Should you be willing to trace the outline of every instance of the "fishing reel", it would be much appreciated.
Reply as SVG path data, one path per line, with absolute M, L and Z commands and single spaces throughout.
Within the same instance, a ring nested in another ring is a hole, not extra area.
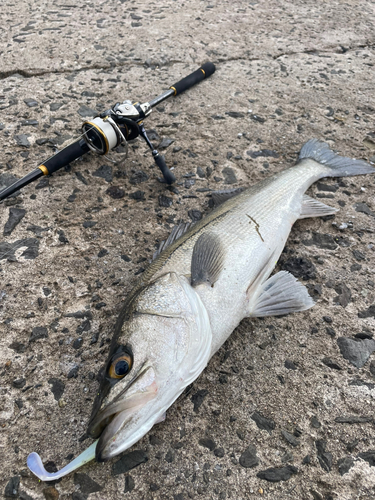
M 82 126 L 82 137 L 46 160 L 34 170 L 28 174 L 0 192 L 0 202 L 6 198 L 43 175 L 50 175 L 90 151 L 100 155 L 107 155 L 109 151 L 121 145 L 127 147 L 127 142 L 141 136 L 150 148 L 155 162 L 162 172 L 165 183 L 172 184 L 175 180 L 175 176 L 168 168 L 165 162 L 164 156 L 159 153 L 148 138 L 143 122 L 146 117 L 150 115 L 152 108 L 171 96 L 176 96 L 210 76 L 215 72 L 215 65 L 209 62 L 204 64 L 197 70 L 176 83 L 163 93 L 148 102 L 141 104 L 126 100 L 121 103 L 117 103 L 111 108 L 100 114 L 91 120 L 85 121 Z
M 82 128 L 83 136 L 90 150 L 100 155 L 105 155 L 111 150 L 121 145 L 126 145 L 127 141 L 135 139 L 140 134 L 138 122 L 150 114 L 152 109 L 148 103 L 140 104 L 136 103 L 133 105 L 128 99 L 122 103 L 117 103 L 110 109 L 91 120 L 83 123 Z
M 152 106 L 149 102 L 141 104 L 137 103 L 133 104 L 128 99 L 122 103 L 117 103 L 110 109 L 102 113 L 92 120 L 84 122 L 82 127 L 83 137 L 89 149 L 94 152 L 100 155 L 105 155 L 111 150 L 121 145 L 127 147 L 127 142 L 141 136 L 150 148 L 155 162 L 160 169 L 163 175 L 164 181 L 171 185 L 175 180 L 175 176 L 168 168 L 165 162 L 164 156 L 160 154 L 153 146 L 147 135 L 146 131 L 143 125 L 143 120 L 152 112 Z M 168 92 L 168 96 L 164 96 L 163 100 L 170 96 Z M 160 95 L 157 102 L 161 102 Z

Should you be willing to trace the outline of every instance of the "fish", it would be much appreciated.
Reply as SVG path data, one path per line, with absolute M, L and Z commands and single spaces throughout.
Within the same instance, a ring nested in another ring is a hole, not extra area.
M 29 469 L 41 479 L 46 481 L 59 478 L 94 458 L 99 462 L 107 461 L 130 447 L 145 435 L 156 423 L 163 421 L 167 410 L 181 394 L 202 372 L 212 357 L 244 318 L 276 316 L 305 311 L 315 305 L 305 286 L 291 274 L 283 270 L 271 275 L 283 249 L 293 225 L 297 219 L 335 214 L 338 210 L 304 194 L 311 184 L 324 177 L 338 177 L 374 173 L 374 167 L 364 161 L 340 156 L 332 151 L 327 144 L 312 138 L 302 147 L 296 164 L 230 197 L 223 193 L 216 194 L 217 208 L 193 226 L 185 224 L 176 227 L 157 253 L 154 260 L 140 277 L 126 299 L 117 321 L 107 361 L 100 374 L 101 381 L 88 426 L 88 435 L 95 439 L 91 446 L 71 463 L 56 473 L 47 473 L 37 453 L 29 454 L 28 462 Z

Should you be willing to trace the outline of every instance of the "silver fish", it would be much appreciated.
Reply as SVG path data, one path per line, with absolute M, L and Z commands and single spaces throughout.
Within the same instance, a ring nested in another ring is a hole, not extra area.
M 50 474 L 45 471 L 38 455 L 33 453 L 28 458 L 29 468 L 43 480 L 55 479 L 68 473 L 95 456 L 97 461 L 105 461 L 128 449 L 149 431 L 155 423 L 163 420 L 166 411 L 189 384 L 197 378 L 213 355 L 245 317 L 261 317 L 281 315 L 307 310 L 315 304 L 305 288 L 293 275 L 283 271 L 269 277 L 283 249 L 293 224 L 297 219 L 333 214 L 338 211 L 304 194 L 309 186 L 322 177 L 337 177 L 373 173 L 375 169 L 364 161 L 341 157 L 332 152 L 326 143 L 311 139 L 303 146 L 296 165 L 262 181 L 223 203 L 205 218 L 184 232 L 186 227 L 181 226 L 175 230 L 164 246 L 162 251 L 140 278 L 128 297 L 118 319 L 107 362 L 102 373 L 102 379 L 88 428 L 89 435 L 97 439 L 88 450 L 58 473 Z

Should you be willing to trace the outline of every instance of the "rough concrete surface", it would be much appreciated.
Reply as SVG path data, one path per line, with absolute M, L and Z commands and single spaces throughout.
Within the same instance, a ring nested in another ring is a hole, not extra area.
M 0 52 L 0 179 L 3 184 L 12 176 L 21 177 L 79 134 L 82 118 L 124 99 L 147 101 L 208 60 L 218 66 L 214 76 L 186 93 L 159 106 L 144 123 L 160 137 L 175 141 L 163 151 L 177 178 L 174 192 L 161 183 L 147 146 L 139 139 L 129 146 L 129 158 L 121 164 L 119 152 L 112 155 L 116 164 L 90 154 L 50 178 L 29 186 L 0 206 L 0 491 L 6 498 L 35 499 L 239 499 L 368 500 L 375 495 L 375 387 L 374 322 L 375 176 L 323 180 L 308 191 L 310 195 L 341 210 L 335 216 L 297 221 L 277 267 L 289 270 L 302 280 L 318 303 L 308 312 L 277 318 L 244 320 L 189 390 L 169 410 L 166 418 L 130 450 L 133 454 L 101 464 L 91 463 L 53 485 L 40 482 L 26 469 L 26 456 L 34 450 L 59 469 L 91 443 L 83 438 L 97 387 L 96 374 L 106 359 L 109 342 L 122 301 L 150 259 L 158 241 L 165 239 L 175 223 L 208 214 L 210 190 L 247 186 L 292 164 L 304 141 L 315 136 L 345 155 L 375 162 L 374 36 L 375 4 L 371 0 L 338 2 L 307 1 L 132 1 L 6 0 L 3 4 Z

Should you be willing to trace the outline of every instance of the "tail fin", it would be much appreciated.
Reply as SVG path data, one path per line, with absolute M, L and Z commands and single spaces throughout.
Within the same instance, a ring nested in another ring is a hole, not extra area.
M 339 156 L 332 151 L 327 144 L 316 139 L 312 139 L 305 143 L 300 152 L 299 159 L 300 160 L 309 158 L 328 167 L 329 171 L 326 176 L 336 177 L 358 175 L 371 173 L 375 173 L 375 168 L 369 164 L 362 160 L 357 160 L 346 157 Z

